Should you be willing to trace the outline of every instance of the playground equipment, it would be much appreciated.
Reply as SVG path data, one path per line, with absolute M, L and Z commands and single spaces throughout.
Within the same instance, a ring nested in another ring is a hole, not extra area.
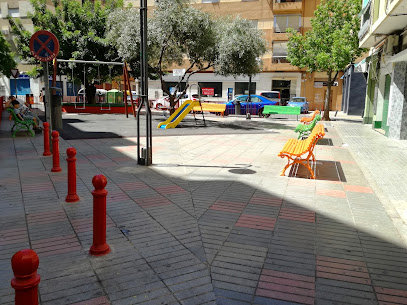
M 123 103 L 123 93 L 120 91 L 116 89 L 112 89 L 107 92 L 107 101 L 110 105 L 111 104 Z
M 165 121 L 158 124 L 157 128 L 165 129 L 174 128 L 180 123 L 187 114 L 192 111 L 194 107 L 200 106 L 200 102 L 198 101 L 187 100 Z

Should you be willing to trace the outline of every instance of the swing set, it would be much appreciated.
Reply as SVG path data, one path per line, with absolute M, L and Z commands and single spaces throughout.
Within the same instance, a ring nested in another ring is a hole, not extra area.
M 124 93 L 124 99 L 123 99 L 126 117 L 128 119 L 127 98 L 127 93 L 129 90 L 130 99 L 132 110 L 133 116 L 136 117 L 136 112 L 135 107 L 139 106 L 137 101 L 134 101 L 131 92 L 130 81 L 127 63 L 113 62 L 94 61 L 76 60 L 55 59 L 53 63 L 54 67 L 53 71 L 54 70 L 52 82 L 52 87 L 56 87 L 56 79 L 58 64 L 60 62 L 68 63 L 68 66 L 70 66 L 72 71 L 72 79 L 74 98 L 74 107 L 78 110 L 86 108 L 86 65 L 97 65 L 98 69 L 98 74 L 99 82 L 101 79 L 99 65 L 108 65 L 109 71 L 109 80 L 112 80 L 111 74 L 113 66 L 118 65 L 123 67 Z M 82 96 L 77 96 L 75 91 L 74 80 L 74 68 L 73 64 L 83 64 L 83 82 L 84 88 L 83 93 L 79 94 Z M 108 111 L 112 109 L 108 99 L 107 102 L 107 107 L 100 103 L 100 110 Z

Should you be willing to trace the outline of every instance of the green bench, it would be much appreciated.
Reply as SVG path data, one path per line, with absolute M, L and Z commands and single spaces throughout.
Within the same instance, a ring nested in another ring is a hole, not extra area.
M 302 114 L 301 113 L 301 107 L 281 106 L 277 106 L 265 105 L 263 111 L 263 115 L 277 114 L 292 115 L 297 115 L 297 121 L 298 119 L 298 115 Z
M 8 108 L 7 110 L 12 116 L 14 123 L 13 127 L 11 128 L 12 136 L 14 139 L 16 134 L 16 133 L 21 130 L 23 130 L 28 131 L 31 135 L 33 138 L 35 135 L 35 134 L 32 128 L 35 126 L 35 122 L 32 120 L 26 120 L 22 121 L 15 113 L 12 108 Z
M 318 121 L 322 120 L 321 119 L 321 115 L 317 114 L 314 118 L 310 124 L 306 125 L 301 123 L 296 127 L 295 132 L 298 132 L 299 134 L 298 139 L 304 138 L 305 137 L 309 135 L 313 130 Z

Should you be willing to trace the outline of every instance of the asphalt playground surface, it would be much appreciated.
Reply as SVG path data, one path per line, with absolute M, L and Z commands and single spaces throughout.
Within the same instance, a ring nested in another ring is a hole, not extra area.
M 160 130 L 155 127 L 164 118 L 160 112 L 153 116 L 153 165 L 148 167 L 136 165 L 136 121 L 123 115 L 65 115 L 60 144 L 62 173 L 51 173 L 52 157 L 43 157 L 43 138 L 41 134 L 31 137 L 22 132 L 14 139 L 10 135 L 11 124 L 3 112 L 0 133 L 0 305 L 14 305 L 14 290 L 9 286 L 13 275 L 10 263 L 12 255 L 22 249 L 33 248 L 39 256 L 41 281 L 39 287 L 40 305 L 202 304 L 265 305 L 322 304 L 407 304 L 407 141 L 393 141 L 361 123 L 361 118 L 338 115 L 334 121 L 324 122 L 326 136 L 316 146 L 315 180 L 309 179 L 309 173 L 302 167 L 286 171 L 286 176 L 279 176 L 287 161 L 276 156 L 289 138 L 295 137 L 296 117 L 256 118 L 205 116 L 207 125 L 190 117 L 174 130 Z M 107 240 L 112 252 L 102 257 L 89 256 L 89 249 L 92 244 L 93 187 L 92 177 L 100 173 L 107 177 Z M 77 191 L 81 201 L 66 204 L 67 186 L 66 150 L 69 146 L 77 149 Z

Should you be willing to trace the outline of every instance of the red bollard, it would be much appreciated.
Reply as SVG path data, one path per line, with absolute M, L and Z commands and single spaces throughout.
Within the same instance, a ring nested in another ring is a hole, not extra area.
M 11 260 L 12 268 L 15 277 L 11 281 L 11 285 L 15 290 L 15 305 L 38 305 L 38 289 L 37 287 L 40 281 L 40 276 L 36 273 L 39 265 L 39 259 L 36 253 L 31 249 L 24 249 L 14 254 Z
M 53 155 L 53 167 L 51 170 L 51 172 L 59 172 L 63 170 L 60 167 L 59 147 L 59 132 L 57 131 L 53 131 L 52 134 Z
M 92 179 L 92 183 L 95 188 L 92 192 L 93 198 L 93 243 L 91 247 L 89 252 L 91 255 L 100 256 L 104 255 L 110 252 L 110 248 L 106 241 L 106 197 L 108 193 L 105 189 L 107 184 L 107 180 L 105 176 L 101 175 L 97 175 Z
M 79 197 L 76 192 L 76 157 L 75 159 L 76 153 L 76 149 L 74 148 L 68 148 L 67 151 L 68 159 L 67 157 L 68 177 L 68 194 L 66 197 L 66 202 L 76 202 L 80 200 Z
M 50 156 L 51 154 L 50 149 L 49 132 L 49 124 L 48 122 L 44 122 L 43 124 L 44 132 L 43 131 L 44 139 L 44 151 L 43 156 Z

